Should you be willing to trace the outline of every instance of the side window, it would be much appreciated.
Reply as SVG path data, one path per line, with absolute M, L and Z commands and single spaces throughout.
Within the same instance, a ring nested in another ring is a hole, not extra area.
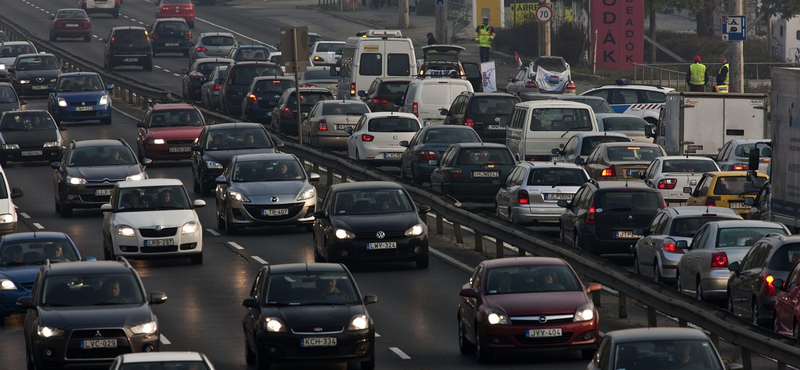
M 576 145 L 578 139 L 577 137 L 573 137 L 568 140 L 564 147 L 564 151 L 566 154 L 570 154 L 574 153 Z
M 654 177 L 656 173 L 656 169 L 661 165 L 661 161 L 657 159 L 651 162 L 651 163 L 645 172 L 645 178 L 650 179 L 654 178 Z
M 357 123 L 355 128 L 354 131 L 355 132 L 360 131 L 365 123 L 366 121 L 366 117 L 362 116 Z
M 701 228 L 693 239 L 691 245 L 692 249 L 703 249 L 708 238 L 709 234 L 710 226 L 709 228 L 707 225 Z
M 662 217 L 658 220 L 658 222 L 655 226 L 654 232 L 657 234 L 661 235 L 666 234 L 665 230 L 667 225 L 669 221 L 669 217 L 664 213 L 661 214 Z
M 759 265 L 758 264 L 759 257 L 765 246 L 765 243 L 756 243 L 741 260 L 739 271 L 744 271 L 752 268 Z
M 581 198 L 584 194 L 586 192 L 586 188 L 585 187 L 581 187 L 576 193 L 573 198 L 570 204 L 572 207 L 577 206 L 580 204 Z
M 521 129 L 525 110 L 516 108 L 514 108 L 509 126 L 510 128 L 517 129 Z
M 729 148 L 731 144 L 730 142 L 728 143 L 726 143 L 721 150 L 720 150 L 716 159 L 717 161 L 721 161 L 725 159 L 725 154 L 726 152 Z
M 608 98 L 608 91 L 610 90 L 604 89 L 600 89 L 602 90 L 597 90 L 589 92 L 588 91 L 585 95 L 589 96 L 593 96 L 602 98 L 609 102 L 611 104 L 610 100 Z
M 366 76 L 380 76 L 382 73 L 382 55 L 374 53 L 363 53 L 360 57 L 359 74 Z
M 329 189 L 323 198 L 322 210 L 327 210 L 328 212 L 332 211 L 329 209 L 332 202 L 331 199 L 332 191 Z
M 593 150 L 587 160 L 587 163 L 595 163 L 597 162 L 599 157 L 600 157 L 600 153 L 601 151 L 599 147 Z
M 471 284 L 473 288 L 476 292 L 479 292 L 480 290 L 482 280 L 482 276 L 484 271 L 484 267 L 485 266 L 481 265 L 476 268 L 476 269 L 471 279 Z
M 379 80 L 377 79 L 373 81 L 373 82 L 368 89 L 366 93 L 368 95 L 372 95 L 377 89 L 378 83 L 379 85 Z
M 791 288 L 791 285 L 797 285 L 800 281 L 800 264 L 797 264 L 791 273 L 793 275 L 787 280 L 789 283 Z
M 410 65 L 409 54 L 388 54 L 387 59 L 387 76 L 409 76 L 411 73 L 410 69 Z
M 588 209 L 590 206 L 592 202 L 595 193 L 596 193 L 594 189 L 589 187 L 587 187 L 585 192 L 581 199 L 579 204 L 580 208 L 584 209 Z
M 451 165 L 452 159 L 454 157 L 453 153 L 456 151 L 452 148 L 448 148 L 443 155 L 440 163 L 442 167 L 446 167 Z
M 652 220 L 648 227 L 648 233 L 653 234 L 657 234 L 656 230 L 658 229 L 659 223 L 665 218 L 664 213 L 660 213 Z
M 609 362 L 611 355 L 611 338 L 604 338 L 598 350 L 599 356 L 596 356 L 594 362 L 599 361 L 599 366 L 594 366 L 594 368 L 605 369 L 609 369 Z
M 519 172 L 520 168 L 518 167 L 514 168 L 506 179 L 503 185 L 505 187 L 515 186 L 514 185 L 514 178 Z
M 250 291 L 250 297 L 252 297 L 257 298 L 259 294 L 258 293 L 258 287 L 259 283 L 263 277 L 264 271 L 266 270 L 260 270 L 257 275 L 256 279 L 254 281 Z
M 713 179 L 713 176 L 710 176 L 704 175 L 698 185 L 699 195 L 701 197 L 707 196 L 709 191 L 710 184 Z

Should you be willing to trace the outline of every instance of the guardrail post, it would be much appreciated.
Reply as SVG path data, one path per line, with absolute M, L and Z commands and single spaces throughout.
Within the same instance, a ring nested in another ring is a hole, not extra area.
M 648 327 L 657 327 L 657 313 L 655 308 L 651 306 L 648 306 L 647 311 Z
M 315 162 L 312 162 L 312 172 L 319 174 L 319 164 Z
M 518 252 L 517 254 L 518 256 L 522 256 L 522 257 L 526 256 L 526 251 L 524 249 L 517 247 Z
M 329 167 L 327 169 L 327 184 L 325 185 L 329 186 L 333 184 L 334 176 L 333 169 Z
M 125 99 L 127 104 L 131 104 L 134 102 L 135 94 L 131 90 L 127 90 L 127 93 L 123 95 L 126 95 Z
M 779 361 L 777 363 L 777 370 L 787 370 L 787 364 L 783 362 Z
M 346 183 L 347 181 L 347 175 L 343 173 L 341 175 L 341 183 Z
M 504 258 L 504 245 L 503 241 L 499 238 L 495 238 L 496 242 L 496 258 Z
M 461 226 L 459 223 L 453 222 L 453 225 L 454 235 L 457 243 L 463 243 L 463 238 Z
M 481 232 L 475 230 L 474 234 L 475 240 L 474 247 L 474 251 L 479 252 L 483 252 L 482 246 L 483 236 Z
M 441 214 L 437 213 L 436 216 L 436 230 L 437 234 L 444 234 L 444 229 L 443 231 L 444 225 L 443 227 L 444 222 L 443 221 L 443 217 Z
M 741 347 L 742 357 L 742 364 L 744 369 L 747 370 L 752 369 L 752 362 L 751 353 L 750 349 L 743 347 Z
M 627 296 L 625 293 L 619 292 L 618 295 L 618 314 L 619 318 L 627 318 Z
M 601 297 L 602 289 L 601 289 L 593 292 L 592 293 L 592 300 L 595 307 L 601 307 Z
M 688 327 L 688 323 L 687 320 L 679 318 L 678 321 L 679 327 Z

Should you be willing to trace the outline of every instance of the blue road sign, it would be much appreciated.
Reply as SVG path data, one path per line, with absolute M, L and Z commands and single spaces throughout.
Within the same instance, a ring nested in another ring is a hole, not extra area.
M 727 16 L 722 16 L 722 37 L 724 41 L 746 41 L 746 31 L 745 16 L 741 15 L 729 15 Z

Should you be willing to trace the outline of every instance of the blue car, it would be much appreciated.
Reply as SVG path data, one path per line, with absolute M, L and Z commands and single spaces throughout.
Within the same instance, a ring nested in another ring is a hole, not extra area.
M 0 238 L 0 323 L 9 315 L 17 313 L 26 313 L 23 309 L 17 307 L 16 302 L 19 297 L 31 296 L 31 290 L 37 273 L 42 265 L 48 262 L 52 263 L 72 261 L 81 261 L 81 256 L 76 246 L 67 234 L 61 232 L 39 231 L 8 234 Z
M 92 72 L 78 72 L 76 73 L 66 73 L 59 75 L 54 88 L 51 88 L 48 100 L 48 110 L 58 123 L 65 121 L 79 121 L 98 120 L 105 124 L 111 124 L 112 100 L 107 91 L 113 89 L 113 84 L 104 85 L 99 75 Z
M 410 141 L 401 141 L 399 145 L 407 147 L 401 157 L 401 177 L 408 179 L 417 184 L 422 184 L 430 181 L 430 176 L 436 167 L 428 162 L 432 160 L 440 160 L 444 152 L 451 144 L 460 143 L 482 143 L 481 139 L 475 130 L 469 126 L 451 125 L 424 126 Z

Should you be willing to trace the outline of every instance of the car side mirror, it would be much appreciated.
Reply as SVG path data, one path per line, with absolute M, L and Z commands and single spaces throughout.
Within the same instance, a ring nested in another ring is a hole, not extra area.
M 378 296 L 373 294 L 368 294 L 363 297 L 365 305 L 373 304 L 378 302 Z
M 738 274 L 740 266 L 740 262 L 738 261 L 736 261 L 729 264 L 729 271 Z
M 692 190 L 693 191 L 691 187 L 683 187 L 683 193 L 686 194 L 692 194 Z
M 676 242 L 676 246 L 678 249 L 682 249 L 684 250 L 689 249 L 689 245 L 687 241 L 685 240 L 680 240 Z
M 107 84 L 106 86 L 106 90 L 109 91 L 113 90 L 115 86 L 114 84 Z
M 597 283 L 591 283 L 587 285 L 586 292 L 589 293 L 602 290 L 602 285 Z
M 53 87 L 49 87 L 45 90 L 49 93 L 51 93 L 55 92 L 55 88 Z
M 409 145 L 409 141 L 405 140 L 402 141 L 398 144 L 403 147 L 408 147 Z
M 55 15 L 50 15 L 49 14 L 48 19 L 53 20 L 55 19 Z
M 578 165 L 582 165 L 586 163 L 584 159 L 582 158 L 577 158 L 576 157 L 575 162 Z
M 205 206 L 206 206 L 206 204 L 205 200 L 199 199 L 197 199 L 193 201 L 193 207 L 196 208 L 201 208 Z
M 17 187 L 13 188 L 12 189 L 11 198 L 19 198 L 23 196 L 24 194 L 23 188 Z
M 154 291 L 150 293 L 149 303 L 153 305 L 160 304 L 161 304 L 167 301 L 168 297 L 167 296 L 164 292 L 156 291 Z
M 461 297 L 470 298 L 475 298 L 478 296 L 477 295 L 476 291 L 472 288 L 463 288 L 459 293 L 459 294 Z
M 55 169 L 59 169 L 60 167 L 60 162 L 51 162 L 50 167 L 51 165 L 51 168 Z
M 428 163 L 430 166 L 437 166 L 438 164 L 438 160 L 432 159 L 434 160 L 429 160 Z
M 745 198 L 744 203 L 749 206 L 754 206 L 755 204 L 755 199 L 753 198 Z
M 774 279 L 772 285 L 776 288 L 780 290 L 785 291 L 786 290 L 784 284 L 785 286 L 785 281 L 782 279 Z
M 20 106 L 23 106 L 27 105 L 27 100 L 20 100 Z
M 554 148 L 551 150 L 551 154 L 556 155 L 561 155 L 563 154 L 561 150 L 558 148 Z
M 431 211 L 431 207 L 427 205 L 420 205 L 418 208 L 418 213 L 421 214 L 426 214 L 430 212 Z
M 315 211 L 313 215 L 314 215 L 315 218 L 319 219 L 323 219 L 328 218 L 328 217 L 327 213 L 323 210 L 318 210 L 320 211 Z
M 440 115 L 447 116 L 449 113 L 448 109 L 441 109 L 440 111 Z
M 644 133 L 646 138 L 653 138 L 656 136 L 655 131 L 655 127 L 653 124 L 649 124 L 649 122 L 644 128 Z
M 311 182 L 315 182 L 319 181 L 321 177 L 320 176 L 318 173 L 312 172 L 310 173 L 309 174 L 309 181 Z
M 302 115 L 301 115 L 303 120 L 307 119 L 308 117 L 308 113 L 302 113 Z
M 31 296 L 25 296 L 17 299 L 16 304 L 16 306 L 21 308 L 24 309 L 29 309 L 34 307 L 33 301 Z
M 251 308 L 258 309 L 260 308 L 258 303 L 256 299 L 252 298 L 247 298 L 242 301 L 242 305 L 245 307 Z
M 350 135 L 354 132 L 353 131 L 352 127 L 345 127 L 344 130 L 348 135 Z
M 138 122 L 137 125 L 137 127 L 141 128 L 145 128 L 146 126 L 144 122 Z
M 109 203 L 104 203 L 106 204 L 102 204 L 100 208 L 102 211 L 107 212 L 112 211 L 112 205 Z
M 557 205 L 560 207 L 565 208 L 569 207 L 569 202 L 566 200 L 561 199 L 563 200 L 557 200 Z
M 359 90 L 357 93 L 358 96 L 364 98 L 362 97 L 366 97 L 366 92 L 363 90 Z
M 221 175 L 215 179 L 215 183 L 221 185 L 225 185 L 227 184 L 227 180 L 226 180 L 225 176 Z

